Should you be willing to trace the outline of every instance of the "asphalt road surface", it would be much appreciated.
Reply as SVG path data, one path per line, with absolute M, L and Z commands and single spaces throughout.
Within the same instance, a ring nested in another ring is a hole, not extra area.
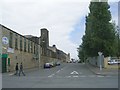
M 29 71 L 25 71 L 26 76 L 21 75 L 19 78 L 19 76 L 15 76 L 10 73 L 6 73 L 2 75 L 2 88 L 118 88 L 118 76 L 109 76 L 111 75 L 104 76 L 100 75 L 96 75 L 87 68 L 85 64 L 75 63 L 65 63 L 53 68 L 47 69 L 39 69 Z

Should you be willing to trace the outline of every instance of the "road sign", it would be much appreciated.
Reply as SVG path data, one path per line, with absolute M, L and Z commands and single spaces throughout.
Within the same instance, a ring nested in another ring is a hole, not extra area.
M 13 48 L 9 48 L 8 46 L 7 52 L 14 53 L 14 49 Z
M 9 42 L 8 38 L 6 37 L 2 37 L 2 43 L 4 44 L 8 44 Z

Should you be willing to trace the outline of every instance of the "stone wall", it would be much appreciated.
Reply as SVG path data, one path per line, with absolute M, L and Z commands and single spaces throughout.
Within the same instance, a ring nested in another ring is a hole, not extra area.
M 108 63 L 109 57 L 105 57 L 107 58 L 104 58 L 104 68 L 109 69 L 118 69 L 119 67 L 119 65 L 118 64 L 114 64 L 110 65 Z
M 87 59 L 88 63 L 94 66 L 100 67 L 100 57 L 98 56 L 96 57 L 90 57 Z M 101 64 L 103 68 L 104 66 L 104 56 L 102 56 L 101 60 Z

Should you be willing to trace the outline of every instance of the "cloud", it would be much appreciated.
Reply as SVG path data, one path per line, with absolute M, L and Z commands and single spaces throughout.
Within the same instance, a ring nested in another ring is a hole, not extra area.
M 2 3 L 2 21 L 1 23 L 11 29 L 23 35 L 30 34 L 36 36 L 40 36 L 40 29 L 42 28 L 46 28 L 49 30 L 49 34 L 50 38 L 49 37 L 50 45 L 56 44 L 57 48 L 58 48 L 66 52 L 67 53 L 71 53 L 71 56 L 75 58 L 77 58 L 77 50 L 78 44 L 73 42 L 73 41 L 70 39 L 75 37 L 70 36 L 72 32 L 74 33 L 75 28 L 76 24 L 77 26 L 78 20 L 82 20 L 88 12 L 88 7 L 89 3 L 88 0 L 48 0 L 29 0 L 29 2 L 26 0 L 4 0 Z M 82 29 L 80 30 L 84 29 L 83 22 L 83 24 L 80 24 Z M 80 33 L 84 31 L 79 31 Z M 80 38 L 78 37 L 78 39 L 82 39 Z
M 85 12 L 86 14 L 88 9 L 87 7 L 89 3 L 85 2 L 81 3 L 81 2 L 70 0 L 72 1 L 64 0 L 57 0 L 59 1 L 54 0 L 46 1 L 47 0 L 42 0 L 33 2 L 33 0 L 28 1 L 30 2 L 23 1 L 19 1 L 13 0 L 13 2 L 10 2 L 6 0 L 3 3 L 3 17 L 2 15 L 3 20 L 2 23 L 11 29 L 19 33 L 24 35 L 29 34 L 40 36 L 40 32 L 39 34 L 41 28 L 47 28 L 49 31 L 50 41 L 50 45 L 56 44 L 57 47 L 62 50 L 68 53 L 70 52 L 72 57 L 76 57 L 77 59 L 77 54 L 76 49 L 78 46 L 71 41 L 70 38 L 70 34 L 74 29 L 74 25 L 75 25 L 77 20 L 83 16 L 84 16 Z

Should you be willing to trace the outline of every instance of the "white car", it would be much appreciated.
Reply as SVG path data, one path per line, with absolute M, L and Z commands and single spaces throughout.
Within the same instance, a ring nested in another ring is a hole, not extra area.
M 120 64 L 120 60 L 116 59 L 112 60 L 109 60 L 108 63 L 109 65 L 116 64 Z
M 109 60 L 108 63 L 110 65 L 111 65 L 115 63 L 111 60 Z

